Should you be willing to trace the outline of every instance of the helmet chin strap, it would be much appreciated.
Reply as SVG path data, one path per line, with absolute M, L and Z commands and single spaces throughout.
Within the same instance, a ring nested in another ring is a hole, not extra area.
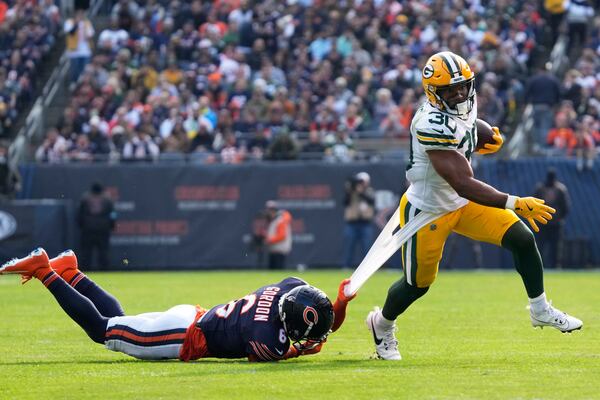
M 443 100 L 440 96 L 436 94 L 436 96 L 443 105 L 446 112 L 450 114 L 455 115 L 461 118 L 466 118 L 469 113 L 473 108 L 473 100 L 470 98 L 460 103 L 458 102 L 454 108 L 450 107 L 447 102 Z
M 459 103 L 455 107 L 459 115 L 466 115 L 470 110 L 469 111 L 469 106 L 468 104 L 469 100 L 466 100 L 466 101 Z

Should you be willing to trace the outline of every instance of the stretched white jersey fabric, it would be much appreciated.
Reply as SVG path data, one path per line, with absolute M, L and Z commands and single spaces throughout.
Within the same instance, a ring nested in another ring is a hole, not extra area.
M 427 150 L 456 150 L 465 156 L 470 162 L 471 155 L 475 150 L 477 142 L 476 120 L 477 116 L 477 106 L 476 101 L 467 118 L 463 119 L 443 112 L 433 106 L 428 102 L 424 102 L 416 112 L 410 127 L 410 152 L 406 175 L 410 185 L 407 191 L 407 198 L 412 205 L 421 210 L 433 213 L 450 212 L 459 209 L 467 204 L 468 200 L 461 197 L 455 191 L 435 170 L 427 154 Z

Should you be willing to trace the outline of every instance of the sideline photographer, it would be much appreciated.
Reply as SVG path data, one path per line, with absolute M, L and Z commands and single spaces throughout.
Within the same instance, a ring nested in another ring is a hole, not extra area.
M 344 214 L 345 225 L 344 230 L 344 257 L 342 266 L 345 268 L 354 268 L 354 259 L 355 247 L 360 244 L 360 259 L 364 258 L 372 243 L 373 231 L 373 227 L 372 222 L 375 215 L 375 204 L 374 191 L 370 185 L 370 177 L 368 173 L 364 172 L 360 172 L 349 179 L 346 183 L 346 190 L 344 200 L 345 209 Z

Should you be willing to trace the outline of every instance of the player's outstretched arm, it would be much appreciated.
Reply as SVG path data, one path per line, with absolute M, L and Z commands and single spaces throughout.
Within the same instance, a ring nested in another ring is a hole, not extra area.
M 347 304 L 356 297 L 356 293 L 350 296 L 346 296 L 344 290 L 346 286 L 350 283 L 350 279 L 346 278 L 339 285 L 337 297 L 333 305 L 334 315 L 334 322 L 332 326 L 332 332 L 337 331 L 345 319 Z M 316 354 L 320 352 L 326 340 L 319 342 L 310 340 L 303 344 L 295 343 L 289 348 L 283 359 L 293 358 L 305 355 Z
M 465 157 L 457 151 L 451 150 L 429 150 L 428 155 L 436 172 L 462 197 L 474 202 L 487 206 L 510 209 L 527 220 L 535 232 L 539 231 L 536 221 L 545 225 L 551 218 L 555 210 L 551 207 L 545 205 L 543 200 L 528 197 L 522 198 L 504 193 L 481 181 L 475 179 L 471 166 Z
M 334 322 L 332 326 L 332 332 L 337 331 L 342 324 L 345 319 L 346 313 L 346 309 L 349 302 L 356 297 L 356 293 L 350 296 L 346 296 L 344 290 L 346 286 L 350 284 L 350 279 L 348 278 L 342 281 L 339 286 L 338 290 L 338 294 L 336 299 L 333 305 L 334 315 Z

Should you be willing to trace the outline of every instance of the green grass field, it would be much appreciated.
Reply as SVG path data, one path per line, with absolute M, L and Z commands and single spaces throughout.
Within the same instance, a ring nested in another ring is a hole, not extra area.
M 397 272 L 382 271 L 370 280 L 351 304 L 345 324 L 329 341 L 321 354 L 278 363 L 260 364 L 243 361 L 210 359 L 189 363 L 176 361 L 146 362 L 108 351 L 93 342 L 64 314 L 48 291 L 38 281 L 21 286 L 16 276 L 0 276 L 0 399 L 107 399 L 232 399 L 305 399 L 583 399 L 600 398 L 600 274 L 596 272 L 578 273 L 548 273 L 546 279 L 547 293 L 556 306 L 584 320 L 584 330 L 565 335 L 553 329 L 534 330 L 529 323 L 525 294 L 519 276 L 512 272 L 442 272 L 428 294 L 412 306 L 398 321 L 398 335 L 403 361 L 391 362 L 369 359 L 373 351 L 371 337 L 362 320 L 373 306 L 382 304 L 388 287 L 398 276 Z M 282 273 L 254 272 L 207 272 L 201 273 L 101 273 L 89 275 L 119 299 L 128 314 L 163 310 L 177 304 L 198 304 L 210 306 L 242 296 L 262 285 L 285 277 Z M 338 282 L 344 277 L 343 271 L 319 271 L 298 274 L 335 297 Z

